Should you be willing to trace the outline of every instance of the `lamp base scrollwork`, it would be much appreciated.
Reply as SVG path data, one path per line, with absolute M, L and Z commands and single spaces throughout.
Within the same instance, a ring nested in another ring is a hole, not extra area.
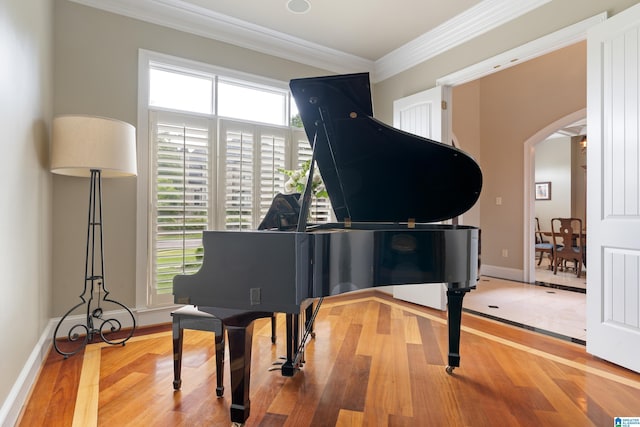
M 110 345 L 124 345 L 134 335 L 136 324 L 135 317 L 128 307 L 114 300 L 107 298 L 108 292 L 103 291 L 102 284 L 97 284 L 104 295 L 101 299 L 90 298 L 86 300 L 84 296 L 80 296 L 81 302 L 72 307 L 59 321 L 54 331 L 53 340 L 54 349 L 66 359 L 84 349 L 86 345 L 99 340 Z M 82 319 L 77 319 L 80 315 L 73 315 L 82 311 Z M 75 324 L 71 319 L 75 319 Z

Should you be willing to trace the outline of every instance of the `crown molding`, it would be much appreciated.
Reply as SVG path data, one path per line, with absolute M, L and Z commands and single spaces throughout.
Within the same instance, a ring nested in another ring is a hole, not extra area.
M 227 43 L 277 57 L 297 62 L 338 73 L 368 72 L 373 73 L 373 61 L 330 48 L 244 21 L 180 0 L 69 0 L 83 5 L 189 33 Z
M 438 79 L 435 84 L 453 86 L 463 84 L 511 67 L 567 46 L 577 43 L 586 39 L 588 29 L 607 19 L 607 11 L 599 14 L 520 46 L 505 52 L 469 67 L 460 70 Z
M 518 17 L 551 1 L 551 0 L 485 0 L 428 32 L 409 42 L 379 59 L 375 63 L 375 80 L 381 81 L 415 66 Z
M 414 66 L 547 3 L 552 0 L 485 0 L 470 9 L 377 60 L 373 61 L 340 51 L 218 13 L 182 0 L 69 0 L 76 3 L 208 38 L 337 73 L 369 72 L 373 82 L 379 82 Z

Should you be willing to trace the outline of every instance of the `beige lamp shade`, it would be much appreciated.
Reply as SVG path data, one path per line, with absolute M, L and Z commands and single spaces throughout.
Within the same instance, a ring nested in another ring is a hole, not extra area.
M 58 174 L 82 177 L 91 177 L 91 170 L 100 170 L 102 177 L 116 177 L 133 176 L 137 175 L 135 127 L 128 123 L 108 118 L 79 115 L 67 115 L 54 118 L 53 124 L 51 150 L 51 172 Z

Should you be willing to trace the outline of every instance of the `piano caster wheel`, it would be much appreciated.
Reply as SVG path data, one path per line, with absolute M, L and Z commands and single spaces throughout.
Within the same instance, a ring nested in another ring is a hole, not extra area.
M 447 366 L 446 369 L 447 374 L 451 375 L 453 372 L 455 368 L 452 366 Z
M 180 390 L 181 386 L 181 380 L 174 380 L 173 382 L 173 386 L 174 390 Z
M 315 332 L 311 332 L 311 338 L 315 339 L 316 335 L 316 334 Z

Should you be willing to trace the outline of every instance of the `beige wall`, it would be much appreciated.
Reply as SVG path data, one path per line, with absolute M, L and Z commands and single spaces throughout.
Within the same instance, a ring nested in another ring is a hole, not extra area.
M 538 131 L 563 117 L 586 107 L 586 46 L 583 42 L 480 79 L 480 124 L 481 163 L 484 179 L 484 187 L 480 202 L 482 215 L 481 224 L 483 236 L 483 264 L 519 270 L 523 268 L 524 198 L 524 142 Z M 507 249 L 509 255 L 506 259 L 502 255 L 502 249 Z M 502 197 L 502 205 L 496 205 L 496 197 Z
M 137 72 L 138 50 L 142 48 L 284 81 L 297 77 L 328 74 L 328 72 L 201 37 L 188 34 L 83 6 L 64 0 L 55 0 L 55 81 L 54 114 L 93 114 L 119 119 L 137 126 Z M 83 274 L 89 185 L 86 179 L 61 176 L 54 176 L 53 237 L 53 314 L 59 316 L 63 314 L 81 291 Z M 136 178 L 131 178 L 104 180 L 103 188 L 105 247 L 105 283 L 113 298 L 130 306 L 135 305 L 136 233 Z
M 551 230 L 551 219 L 555 217 L 572 217 L 572 154 L 570 137 L 561 137 L 544 140 L 535 146 L 535 182 L 551 182 L 551 200 L 535 200 L 535 216 L 539 218 L 541 230 Z
M 581 219 L 585 228 L 586 226 L 586 151 L 580 148 L 580 136 L 572 137 L 550 138 L 535 145 L 535 181 L 552 181 L 552 199 L 548 201 L 543 200 L 535 202 L 535 215 L 539 218 L 542 229 L 549 230 L 551 217 L 576 217 Z
M 453 129 L 453 136 L 458 148 L 462 149 L 470 155 L 481 165 L 480 128 L 480 86 L 479 82 L 471 82 L 471 83 L 457 87 L 453 90 L 452 97 L 452 104 L 454 117 L 455 129 Z M 476 203 L 469 211 L 463 214 L 461 223 L 466 225 L 479 226 L 481 225 L 480 203 Z
M 3 134 L 0 140 L 2 151 L 0 158 L 0 180 L 2 184 L 2 208 L 0 212 L 0 294 L 0 323 L 2 327 L 0 375 L 0 402 L 5 402 L 13 386 L 35 347 L 51 316 L 51 179 L 48 170 L 48 130 L 51 118 L 52 68 L 51 64 L 52 4 L 50 0 L 17 0 L 0 2 L 0 51 L 2 63 L 0 67 L 0 121 Z M 0 424 L 17 416 L 8 407 L 2 406 Z

